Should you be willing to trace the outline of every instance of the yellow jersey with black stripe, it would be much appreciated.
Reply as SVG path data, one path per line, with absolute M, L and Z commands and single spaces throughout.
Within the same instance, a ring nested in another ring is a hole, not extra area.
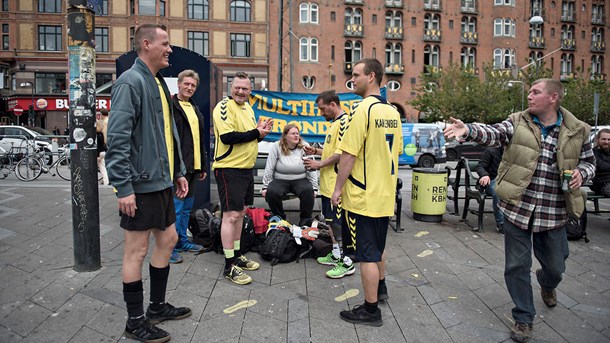
M 339 144 L 348 125 L 348 116 L 344 113 L 333 121 L 329 129 L 325 138 L 324 146 L 321 157 L 321 161 L 330 157 L 334 154 L 341 154 L 341 152 L 338 148 Z M 337 174 L 335 164 L 324 167 L 320 169 L 320 173 L 319 190 L 321 195 L 326 197 L 331 198 L 335 186 Z
M 379 96 L 368 96 L 352 109 L 351 119 L 339 145 L 339 149 L 356 157 L 352 171 L 343 187 L 341 201 L 342 207 L 347 210 L 368 217 L 389 217 L 393 215 L 395 203 L 395 192 L 398 173 L 398 157 L 402 152 L 403 143 L 400 116 L 396 109 Z
M 220 139 L 221 135 L 232 132 L 247 132 L 256 129 L 257 125 L 254 114 L 254 112 L 247 101 L 242 105 L 237 104 L 233 99 L 227 97 L 217 104 L 213 111 L 213 116 L 215 143 L 214 161 L 212 167 L 213 169 L 220 168 L 226 168 L 249 169 L 253 168 L 258 154 L 258 141 L 255 139 L 249 142 L 226 145 Z

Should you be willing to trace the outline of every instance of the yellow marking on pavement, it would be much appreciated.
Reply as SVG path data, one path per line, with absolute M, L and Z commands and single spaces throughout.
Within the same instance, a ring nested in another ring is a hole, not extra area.
M 349 298 L 351 298 L 356 296 L 359 294 L 359 290 L 357 289 L 350 289 L 343 294 L 335 298 L 335 301 L 340 302 L 347 300 Z
M 247 300 L 238 303 L 234 305 L 223 310 L 224 314 L 229 314 L 234 312 L 240 309 L 249 307 L 253 306 L 258 302 L 255 300 Z
M 426 235 L 430 233 L 427 231 L 421 231 L 419 232 L 413 236 L 417 237 L 421 237 Z
M 410 275 L 414 276 L 412 277 L 418 278 L 419 276 L 420 275 L 414 273 Z
M 448 299 L 452 300 L 456 300 L 458 298 L 455 296 L 449 296 Z
M 426 250 L 425 250 L 421 253 L 416 256 L 420 257 L 425 257 L 433 254 L 433 251 L 429 249 L 428 249 Z

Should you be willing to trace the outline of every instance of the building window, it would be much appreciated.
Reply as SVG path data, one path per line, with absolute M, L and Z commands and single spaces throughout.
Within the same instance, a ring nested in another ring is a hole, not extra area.
M 209 0 L 188 0 L 187 8 L 189 13 L 187 13 L 188 19 L 204 20 L 208 20 L 209 16 Z
M 592 22 L 597 24 L 604 23 L 604 5 L 602 4 L 592 4 L 591 13 L 592 11 Z
M 230 33 L 231 49 L 231 57 L 250 57 L 250 50 L 251 34 L 242 34 Z
M 562 31 L 561 36 L 562 34 L 562 39 L 574 39 L 574 26 L 572 25 L 562 25 Z
M 335 11 L 331 11 L 330 16 L 331 21 L 334 22 L 336 21 L 336 13 Z
M 66 85 L 66 75 L 63 73 L 35 73 L 35 93 L 47 94 L 58 93 L 65 93 Z
M 391 80 L 387 82 L 386 86 L 389 91 L 397 91 L 401 88 L 401 84 L 399 81 L 395 80 Z
M 351 80 L 347 80 L 345 84 L 346 88 L 350 90 L 354 90 L 354 84 L 352 80 L 350 79 Z
M 319 8 L 317 4 L 313 3 L 301 3 L 299 7 L 300 11 L 299 20 L 300 23 L 307 23 L 318 24 L 319 21 L 318 16 L 319 12 Z M 335 20 L 334 15 L 335 17 L 335 12 L 331 12 L 331 20 Z
M 464 33 L 475 33 L 476 29 L 477 21 L 475 17 L 462 17 L 461 22 L 461 32 Z
M 106 27 L 96 27 L 95 30 L 95 51 L 98 52 L 108 52 L 109 45 L 108 44 L 108 28 Z
M 601 28 L 594 27 L 592 30 L 592 36 L 591 34 L 592 39 L 592 43 L 599 42 L 604 42 L 604 30 L 605 29 Z M 4 24 L 3 27 L 3 33 L 4 31 L 4 25 L 7 25 L 8 27 L 8 24 Z
M 543 52 L 539 51 L 531 51 L 528 58 L 528 63 L 532 63 L 536 62 L 537 65 L 540 65 L 540 61 L 541 61 L 544 55 Z
M 562 1 L 562 8 L 561 19 L 571 21 L 575 20 L 575 3 L 572 1 L 564 1 L 566 0 Z
M 239 0 L 235 0 L 230 2 L 230 20 L 238 22 L 251 22 L 251 4 L 247 1 Z
M 354 63 L 362 59 L 362 43 L 359 41 L 347 41 L 344 48 L 345 52 L 345 62 L 348 63 Z
M 402 28 L 402 12 L 398 11 L 387 11 L 386 13 L 385 20 L 385 24 L 386 28 L 391 27 Z
M 515 6 L 515 4 L 516 0 L 494 0 L 494 5 L 499 6 Z
M 436 14 L 426 14 L 424 17 L 424 29 L 427 30 L 439 30 L 440 28 L 440 15 Z
M 39 0 L 38 3 L 38 12 L 45 13 L 61 13 L 61 0 Z
M 530 26 L 530 37 L 533 38 L 542 38 L 543 36 L 543 31 L 544 25 L 534 25 Z
M 361 25 L 362 23 L 362 10 L 357 8 L 358 9 L 346 8 L 345 13 L 345 25 Z
M 46 26 L 42 25 L 38 27 L 38 34 L 39 50 L 44 51 L 62 51 L 62 26 Z
M 155 16 L 156 14 L 156 0 L 138 0 L 138 15 Z
M 9 28 L 9 24 L 2 24 L 2 50 L 10 50 L 10 43 Z
M 161 16 L 165 16 L 166 14 L 166 1 L 162 0 L 161 0 L 159 6 L 160 17 Z
M 475 67 L 476 65 L 476 49 L 474 48 L 466 47 L 461 49 L 461 63 L 462 67 Z
M 397 43 L 388 43 L 385 47 L 385 53 L 386 67 L 391 67 L 395 65 L 402 65 L 402 48 L 401 44 Z
M 101 16 L 105 16 L 108 15 L 108 0 L 102 0 L 101 4 L 95 8 L 94 7 L 95 15 Z
M 562 54 L 561 59 L 561 75 L 568 76 L 566 75 L 572 74 L 573 70 L 574 56 L 573 54 Z
M 599 75 L 603 73 L 603 56 L 601 55 L 593 55 L 591 58 L 591 75 Z
M 112 83 L 112 74 L 99 73 L 97 74 L 96 75 L 96 88 L 99 88 L 109 83 Z M 103 92 L 100 92 L 100 94 L 110 94 L 111 87 L 107 87 L 107 90 Z
M 318 42 L 317 38 L 313 37 L 302 37 L 300 40 L 300 62 L 318 62 Z
M 493 67 L 497 69 L 509 69 L 515 62 L 515 49 L 503 49 L 495 48 L 494 51 L 494 62 Z
M 315 77 L 311 76 L 303 76 L 302 80 L 302 84 L 304 88 L 310 90 L 314 88 L 315 86 Z
M 501 36 L 508 37 L 515 37 L 515 20 L 508 18 L 495 18 L 494 21 L 494 36 L 497 37 Z
M 189 31 L 187 34 L 188 45 L 188 49 L 196 52 L 204 56 L 209 56 L 209 50 L 208 52 L 209 44 L 209 32 Z
M 130 4 L 130 13 L 131 15 L 135 15 L 135 0 L 129 0 Z
M 9 0 L 2 0 L 2 11 L 9 11 Z
M 424 65 L 439 67 L 440 65 L 440 47 L 437 45 L 426 45 L 424 49 Z
M 135 41 L 134 43 L 135 29 L 136 31 L 135 27 L 130 27 L 130 42 L 131 50 L 135 50 Z

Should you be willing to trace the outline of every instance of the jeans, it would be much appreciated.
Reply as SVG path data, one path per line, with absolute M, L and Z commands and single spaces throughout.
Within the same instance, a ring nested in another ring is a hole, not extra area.
M 569 255 L 568 244 L 565 227 L 561 228 L 532 234 L 532 226 L 531 221 L 528 230 L 523 230 L 507 220 L 504 224 L 505 252 L 505 268 L 504 277 L 510 295 L 515 305 L 511 312 L 516 322 L 527 323 L 532 323 L 536 313 L 534 305 L 531 281 L 531 269 L 532 263 L 531 252 L 533 247 L 535 256 L 542 267 L 542 272 L 537 276 L 540 286 L 546 289 L 555 289 L 562 279 L 562 274 L 565 270 L 565 261 Z
M 188 228 L 188 224 L 191 212 L 193 208 L 194 201 L 194 197 L 190 197 L 181 199 L 174 197 L 174 202 L 176 213 L 176 220 L 175 225 L 178 236 L 178 240 L 176 244 L 177 247 L 183 246 L 184 244 L 189 243 L 188 237 L 186 232 Z
M 496 195 L 495 190 L 495 186 L 496 182 L 494 178 L 486 188 L 485 186 L 485 192 L 489 195 L 493 197 L 492 204 L 493 207 L 496 224 L 498 226 L 502 226 L 504 223 L 504 216 L 498 206 L 499 201 L 499 197 Z

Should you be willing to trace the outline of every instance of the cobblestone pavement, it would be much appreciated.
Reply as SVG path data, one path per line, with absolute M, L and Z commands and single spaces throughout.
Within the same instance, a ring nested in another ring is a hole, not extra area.
M 425 223 L 414 221 L 410 209 L 410 169 L 401 169 L 400 174 L 404 181 L 402 221 L 403 232 L 389 231 L 387 253 L 387 281 L 390 299 L 380 305 L 385 325 L 377 328 L 350 324 L 339 319 L 338 311 L 363 302 L 359 273 L 334 281 L 323 276 L 327 268 L 310 259 L 273 266 L 262 260 L 260 270 L 249 272 L 255 282 L 246 286 L 236 286 L 222 277 L 223 256 L 212 252 L 198 255 L 183 252 L 184 263 L 171 266 L 167 300 L 178 306 L 191 306 L 194 315 L 184 320 L 164 323 L 160 326 L 172 334 L 172 342 L 508 342 L 512 304 L 503 280 L 504 247 L 502 237 L 494 229 L 492 214 L 485 217 L 486 232 L 471 232 L 471 226 L 476 226 L 476 216 L 464 223 L 456 216 L 445 214 L 442 223 Z M 102 268 L 96 271 L 80 273 L 74 271 L 71 201 L 69 183 L 42 176 L 42 180 L 24 184 L 10 177 L 0 182 L 0 342 L 127 342 L 122 336 L 126 315 L 120 275 L 123 237 L 118 221 L 116 199 L 110 187 L 100 187 L 100 204 Z M 610 342 L 610 223 L 606 215 L 589 217 L 589 243 L 570 241 L 570 254 L 564 279 L 558 289 L 558 306 L 550 310 L 543 305 L 535 278 L 533 282 L 537 314 L 532 342 Z M 144 290 L 148 289 L 148 269 L 144 268 Z M 249 257 L 260 260 L 256 254 L 250 253 Z

